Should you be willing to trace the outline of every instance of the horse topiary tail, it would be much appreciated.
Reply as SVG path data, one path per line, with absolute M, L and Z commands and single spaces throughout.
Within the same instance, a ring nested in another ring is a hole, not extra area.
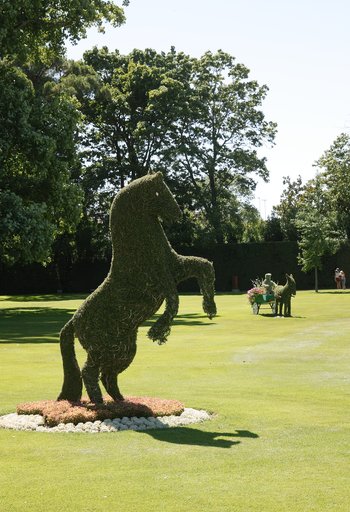
M 74 343 L 74 328 L 73 321 L 69 320 L 62 329 L 60 333 L 60 346 L 63 363 L 64 376 L 64 380 L 61 392 L 57 400 L 66 400 L 74 402 L 80 401 L 82 393 L 82 379 L 80 369 L 76 357 Z

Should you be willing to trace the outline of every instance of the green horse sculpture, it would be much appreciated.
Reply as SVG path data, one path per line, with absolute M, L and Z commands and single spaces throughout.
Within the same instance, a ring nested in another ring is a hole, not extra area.
M 296 295 L 296 284 L 292 274 L 286 274 L 287 281 L 285 285 L 278 285 L 274 288 L 275 304 L 275 314 L 282 317 L 282 310 L 285 317 L 291 317 L 291 297 Z
M 163 180 L 161 172 L 147 175 L 132 182 L 115 196 L 110 210 L 110 227 L 113 251 L 110 271 L 101 285 L 87 298 L 60 332 L 60 344 L 64 374 L 64 382 L 58 399 L 76 402 L 81 399 L 83 381 L 91 402 L 98 403 L 103 402 L 99 379 L 113 400 L 124 400 L 117 383 L 118 375 L 130 365 L 136 353 L 136 342 L 138 327 L 146 320 L 153 316 L 165 300 L 165 310 L 148 332 L 149 338 L 163 344 L 170 332 L 171 324 L 178 311 L 179 301 L 177 284 L 191 277 L 197 278 L 203 297 L 203 309 L 210 319 L 217 313 L 214 298 L 214 287 L 215 275 L 212 263 L 200 257 L 187 257 L 177 254 L 172 248 L 165 234 L 160 221 L 175 221 L 181 214 L 178 204 Z M 81 372 L 76 358 L 74 343 L 75 335 L 87 353 L 87 359 Z

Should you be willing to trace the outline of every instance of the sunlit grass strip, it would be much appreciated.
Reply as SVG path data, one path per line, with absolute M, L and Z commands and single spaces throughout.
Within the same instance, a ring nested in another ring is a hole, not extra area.
M 104 512 L 108 510 L 180 512 L 209 510 L 219 512 L 346 512 L 350 497 L 349 451 L 350 387 L 350 290 L 298 291 L 293 301 L 292 318 L 274 317 L 268 308 L 254 316 L 245 294 L 216 296 L 219 316 L 211 321 L 200 313 L 201 297 L 193 295 L 180 296 L 180 313 L 175 319 L 171 340 L 161 347 L 147 339 L 147 331 L 154 319 L 141 328 L 135 361 L 120 378 L 126 396 L 156 396 L 176 399 L 199 410 L 214 411 L 209 421 L 172 428 L 156 428 L 139 431 L 125 430 L 119 435 L 71 435 L 58 431 L 56 435 L 0 427 L 0 509 L 8 512 L 59 512 L 72 509 L 72 499 L 75 511 Z M 51 301 L 16 298 L 0 302 L 0 415 L 15 412 L 17 403 L 56 398 L 62 378 L 58 332 L 82 300 L 72 296 L 71 300 Z M 80 365 L 84 364 L 86 355 L 77 342 L 76 348 Z

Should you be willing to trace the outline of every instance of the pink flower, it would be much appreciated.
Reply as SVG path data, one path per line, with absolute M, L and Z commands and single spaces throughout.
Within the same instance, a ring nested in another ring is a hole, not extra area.
M 266 292 L 265 288 L 261 287 L 254 287 L 247 291 L 248 301 L 252 304 L 256 301 L 256 297 L 259 295 L 263 295 L 267 293 Z

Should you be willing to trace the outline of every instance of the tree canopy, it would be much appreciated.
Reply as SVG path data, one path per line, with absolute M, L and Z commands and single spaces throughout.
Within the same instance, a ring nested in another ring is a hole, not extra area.
M 345 233 L 337 226 L 336 212 L 329 208 L 329 204 L 325 192 L 322 187 L 323 183 L 322 177 L 317 176 L 314 180 L 310 180 L 306 186 L 303 195 L 303 204 L 296 214 L 295 224 L 299 234 L 298 244 L 300 249 L 299 262 L 304 272 L 315 270 L 315 291 L 318 291 L 318 284 L 317 271 L 322 268 L 322 257 L 326 254 L 334 254 L 340 247 L 341 243 L 345 241 Z
M 212 240 L 220 243 L 234 239 L 232 235 L 232 225 L 229 221 L 228 209 L 232 211 L 233 203 L 239 204 L 239 200 L 250 196 L 255 189 L 257 177 L 267 180 L 268 174 L 265 158 L 258 156 L 257 149 L 266 144 L 272 144 L 276 131 L 276 124 L 266 121 L 260 106 L 267 93 L 267 87 L 249 79 L 249 70 L 243 65 L 235 62 L 235 58 L 219 50 L 216 54 L 207 51 L 202 57 L 193 61 L 187 100 L 182 108 L 175 135 L 175 143 L 168 151 L 170 175 L 178 186 L 187 191 L 188 202 L 186 206 L 190 209 L 198 211 L 205 219 L 205 229 L 212 233 Z
M 70 171 L 77 163 L 74 140 L 76 128 L 80 115 L 74 104 L 65 94 L 55 92 L 52 88 L 54 81 L 44 74 L 40 80 L 31 81 L 31 74 L 35 69 L 28 69 L 27 74 L 18 68 L 0 61 L 0 111 L 3 121 L 0 130 L 0 200 L 3 213 L 1 234 L 2 242 L 1 256 L 5 261 L 28 260 L 44 261 L 48 259 L 53 240 L 60 233 L 74 229 L 80 215 L 81 195 L 78 187 L 70 180 Z
M 303 200 L 304 185 L 301 176 L 299 175 L 296 180 L 292 181 L 289 176 L 283 177 L 283 183 L 284 187 L 279 204 L 273 208 L 273 216 L 275 220 L 279 218 L 279 228 L 284 239 L 294 241 L 298 239 L 298 231 L 295 224 L 296 216 Z
M 258 156 L 257 149 L 267 143 L 273 143 L 276 128 L 274 123 L 266 121 L 260 107 L 268 89 L 248 79 L 249 70 L 244 66 L 236 63 L 234 58 L 220 51 L 215 54 L 208 52 L 199 60 L 174 50 L 158 53 L 153 50 L 135 50 L 128 55 L 122 55 L 117 51 L 109 52 L 107 48 L 95 49 L 85 53 L 83 63 L 73 63 L 64 80 L 75 89 L 85 120 L 85 126 L 81 138 L 83 162 L 82 184 L 87 193 L 87 210 L 97 212 L 109 191 L 111 195 L 129 180 L 142 176 L 154 168 L 162 170 L 185 213 L 181 230 L 188 235 L 187 241 L 192 244 L 196 239 L 221 242 L 242 239 L 241 212 L 250 216 L 250 211 L 240 203 L 254 191 L 256 178 L 268 179 L 268 172 L 264 158 Z
M 318 290 L 317 273 L 322 266 L 323 255 L 336 253 L 343 242 L 349 239 L 350 231 L 350 193 L 348 189 L 350 178 L 350 136 L 346 134 L 340 134 L 331 145 L 315 163 L 317 170 L 316 177 L 303 183 L 300 175 L 294 182 L 288 177 L 284 178 L 285 189 L 282 194 L 280 204 L 273 209 L 274 222 L 278 222 L 285 239 L 297 240 L 300 249 L 299 262 L 303 271 L 315 270 L 315 289 Z
M 265 119 L 262 107 L 268 89 L 249 77 L 249 70 L 224 51 L 208 52 L 197 59 L 171 48 L 167 53 L 150 49 L 133 51 L 126 56 L 106 48 L 89 50 L 79 62 L 65 61 L 65 41 L 76 42 L 86 35 L 86 29 L 94 24 L 102 30 L 105 21 L 117 26 L 124 22 L 123 1 L 120 7 L 106 0 L 33 0 L 3 1 L 0 10 L 0 111 L 3 121 L 0 129 L 0 209 L 2 215 L 0 240 L 2 244 L 1 261 L 49 261 L 53 246 L 56 256 L 72 243 L 74 234 L 79 254 L 104 256 L 108 250 L 108 211 L 112 196 L 128 182 L 153 170 L 161 170 L 184 212 L 181 225 L 173 227 L 169 237 L 183 244 L 260 240 L 263 230 L 257 211 L 248 203 L 259 178 L 268 180 L 268 171 L 261 147 L 274 141 L 277 125 Z
M 103 22 L 109 22 L 116 27 L 125 21 L 123 9 L 110 1 L 98 0 L 2 0 L 0 8 L 0 58 L 13 58 L 20 62 L 25 62 L 29 60 L 39 60 L 51 63 L 54 58 L 65 53 L 65 42 L 68 40 L 73 43 L 86 36 L 86 29 L 93 25 L 98 26 L 103 32 Z M 126 5 L 130 2 L 124 1 L 122 5 Z
M 77 127 L 81 120 L 78 102 L 61 82 L 64 63 L 64 43 L 68 39 L 74 42 L 84 36 L 87 27 L 96 24 L 102 28 L 104 20 L 118 25 L 124 21 L 123 10 L 112 3 L 101 0 L 88 1 L 74 0 L 70 1 L 16 0 L 9 2 L 5 0 L 0 5 L 0 114 L 1 118 L 0 135 L 0 209 L 1 213 L 0 232 L 0 260 L 7 262 L 22 261 L 49 261 L 53 240 L 64 233 L 74 232 L 80 217 L 82 196 L 79 184 L 73 179 L 73 173 L 80 165 L 77 156 Z
M 326 150 L 316 163 L 323 177 L 325 186 L 328 192 L 329 202 L 329 206 L 336 214 L 338 225 L 345 229 L 348 238 L 350 238 L 350 189 L 349 185 L 350 181 L 350 135 L 343 133 L 337 137 L 328 150 Z

